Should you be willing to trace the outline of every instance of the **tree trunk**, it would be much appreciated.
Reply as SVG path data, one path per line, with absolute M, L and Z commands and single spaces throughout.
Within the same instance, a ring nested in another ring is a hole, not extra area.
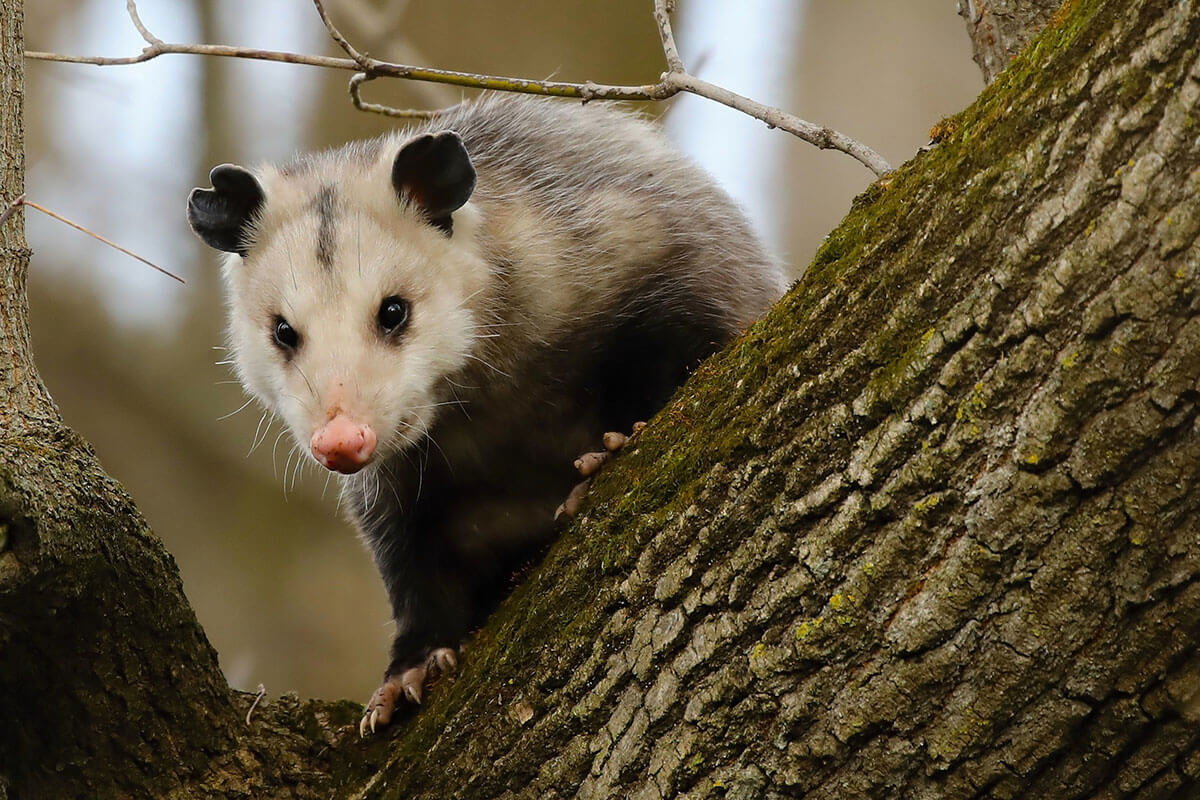
M 1064 6 L 1063 0 L 958 0 L 959 13 L 966 21 L 968 33 L 973 45 L 973 57 L 983 74 L 985 83 L 991 83 L 1024 48 L 1037 32 L 1050 21 L 1055 12 Z
M 765 320 L 702 368 L 637 442 L 599 478 L 588 509 L 469 645 L 461 674 L 382 738 L 358 741 L 355 703 L 264 702 L 245 726 L 249 697 L 229 693 L 181 592 L 173 565 L 119 489 L 101 475 L 87 447 L 62 427 L 34 376 L 22 334 L 24 249 L 16 222 L 5 227 L 0 510 L 10 530 L 0 569 L 0 760 L 10 796 L 495 797 L 940 797 L 1195 797 L 1200 791 L 1200 418 L 1200 136 L 1200 9 L 1178 0 L 1073 0 L 968 111 L 940 125 L 940 143 L 861 196 L 800 282 Z M 19 190 L 20 117 L 3 108 L 6 197 Z M 14 10 L 5 7 L 4 57 L 19 66 Z

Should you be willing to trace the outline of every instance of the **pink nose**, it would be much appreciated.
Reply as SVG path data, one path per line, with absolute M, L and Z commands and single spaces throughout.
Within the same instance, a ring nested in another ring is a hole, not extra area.
M 311 441 L 311 451 L 316 459 L 327 468 L 345 474 L 351 474 L 357 472 L 370 462 L 377 443 L 376 435 L 370 426 L 352 420 L 343 414 L 338 414 L 315 432 Z

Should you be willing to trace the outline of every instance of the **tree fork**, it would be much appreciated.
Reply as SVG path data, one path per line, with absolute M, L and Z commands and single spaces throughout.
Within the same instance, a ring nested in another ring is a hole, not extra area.
M 180 591 L 174 566 L 79 440 L 55 424 L 4 435 L 0 495 L 16 543 L 0 558 L 0 710 L 0 764 L 14 794 L 357 797 L 995 797 L 1196 796 L 1199 772 L 1200 578 L 1200 201 L 1200 15 L 1193 2 L 1073 0 L 969 110 L 939 125 L 939 144 L 861 196 L 799 283 L 766 319 L 702 368 L 625 454 L 601 475 L 583 515 L 470 644 L 459 677 L 380 739 L 357 742 L 354 704 L 265 702 L 244 725 L 249 698 L 228 692 Z M 5 249 L 6 275 L 20 261 Z

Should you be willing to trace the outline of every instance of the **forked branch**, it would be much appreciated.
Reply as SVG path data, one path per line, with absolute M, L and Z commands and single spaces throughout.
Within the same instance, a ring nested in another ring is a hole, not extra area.
M 654 0 L 654 12 L 667 68 L 657 82 L 641 85 L 618 85 L 548 81 L 436 69 L 379 60 L 355 48 L 333 23 L 320 0 L 312 1 L 330 37 L 349 57 L 341 58 L 220 45 L 167 43 L 152 34 L 139 18 L 135 0 L 126 0 L 127 12 L 147 45 L 138 56 L 112 58 L 26 51 L 27 59 L 106 66 L 136 64 L 169 54 L 186 54 L 282 62 L 354 71 L 349 87 L 352 102 L 357 109 L 399 117 L 426 118 L 436 116 L 440 111 L 415 111 L 396 109 L 362 100 L 361 84 L 377 78 L 386 77 L 446 84 L 466 88 L 536 94 L 584 100 L 624 100 L 661 101 L 683 93 L 695 94 L 723 104 L 790 133 L 819 148 L 838 150 L 856 159 L 879 177 L 893 169 L 887 161 L 871 148 L 835 130 L 815 124 L 703 80 L 687 72 L 676 46 L 670 20 L 674 0 Z

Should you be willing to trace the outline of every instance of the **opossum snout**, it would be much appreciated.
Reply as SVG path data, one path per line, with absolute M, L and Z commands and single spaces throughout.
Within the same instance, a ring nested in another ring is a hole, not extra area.
M 376 434 L 369 425 L 357 422 L 342 414 L 338 414 L 328 421 L 313 434 L 310 446 L 313 455 L 325 468 L 345 474 L 351 474 L 357 472 L 369 463 L 374 453 L 377 442 Z

